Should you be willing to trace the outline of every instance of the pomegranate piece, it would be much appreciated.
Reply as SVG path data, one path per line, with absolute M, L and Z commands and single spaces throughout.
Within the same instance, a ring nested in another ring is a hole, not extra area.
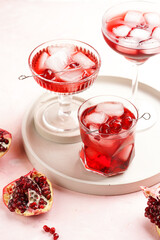
M 0 158 L 5 154 L 6 154 L 10 147 L 11 142 L 12 138 L 11 132 L 10 134 L 8 131 L 1 129 L 0 130 Z
M 34 169 L 24 176 L 21 176 L 20 178 L 13 181 L 3 188 L 3 201 L 7 208 L 12 212 L 14 212 L 20 215 L 27 216 L 38 215 L 42 213 L 44 213 L 50 210 L 52 206 L 53 200 L 53 195 L 52 186 L 49 180 L 41 173 Z
M 156 226 L 157 231 L 159 234 L 160 236 L 160 186 L 151 188 L 143 186 L 141 186 L 141 188 L 145 196 L 148 199 L 147 204 L 147 208 L 146 206 L 144 216 L 150 220 L 150 222 L 155 224 Z

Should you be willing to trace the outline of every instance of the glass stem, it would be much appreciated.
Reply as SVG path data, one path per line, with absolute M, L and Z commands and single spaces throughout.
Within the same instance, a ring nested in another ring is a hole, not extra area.
M 59 108 L 58 115 L 61 117 L 68 117 L 71 113 L 72 96 L 73 95 L 60 95 L 58 96 Z
M 133 101 L 134 100 L 135 100 L 137 94 L 138 84 L 138 76 L 139 68 L 139 64 L 136 63 L 134 66 L 135 68 L 135 75 L 133 79 L 132 80 L 132 97 L 131 95 Z

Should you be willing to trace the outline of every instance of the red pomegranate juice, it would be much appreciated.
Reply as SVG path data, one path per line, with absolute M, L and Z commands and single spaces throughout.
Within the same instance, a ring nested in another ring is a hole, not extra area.
M 91 52 L 76 46 L 70 44 L 62 46 L 49 46 L 39 51 L 33 58 L 31 67 L 35 74 L 40 75 L 34 77 L 35 79 L 40 85 L 48 90 L 61 93 L 72 93 L 81 91 L 90 86 L 93 82 L 95 77 L 91 77 L 93 76 L 98 67 L 98 63 L 96 58 Z
M 122 173 L 127 169 L 135 154 L 135 146 L 134 142 L 135 136 L 135 124 L 137 120 L 135 116 L 128 108 L 124 107 L 122 103 L 118 102 L 103 102 L 85 109 L 82 113 L 80 117 L 80 128 L 83 145 L 82 149 L 80 153 L 80 157 L 86 169 L 99 173 L 103 175 L 110 176 Z
M 149 12 L 144 13 L 139 11 L 128 11 L 121 14 L 110 18 L 106 20 L 102 29 L 102 32 L 105 40 L 112 49 L 123 55 L 127 58 L 134 61 L 143 62 L 153 55 L 159 53 L 160 49 L 160 17 L 157 13 Z

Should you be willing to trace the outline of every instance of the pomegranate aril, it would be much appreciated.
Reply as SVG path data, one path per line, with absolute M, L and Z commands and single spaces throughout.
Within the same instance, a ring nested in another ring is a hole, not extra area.
M 99 132 L 103 134 L 109 134 L 110 132 L 110 127 L 108 123 L 104 123 L 102 124 L 101 124 L 99 128 Z
M 39 181 L 39 177 L 35 177 L 34 180 L 37 184 Z
M 121 131 L 122 127 L 121 122 L 120 121 L 116 119 L 112 119 L 109 123 L 109 125 L 111 133 L 117 133 Z
M 50 228 L 50 233 L 53 234 L 55 233 L 55 228 L 53 227 Z
M 80 65 L 76 62 L 69 64 L 70 69 L 71 68 L 75 68 L 79 66 Z
M 58 233 L 54 233 L 53 236 L 53 240 L 57 240 L 59 237 Z
M 43 208 L 46 206 L 42 205 L 37 206 L 41 209 L 45 209 Z
M 130 116 L 125 116 L 127 117 L 123 117 L 122 122 L 122 128 L 127 130 L 128 129 L 132 126 L 133 120 Z
M 29 207 L 35 210 L 38 208 L 38 205 L 34 202 L 30 204 Z
M 9 141 L 8 139 L 4 139 L 3 141 L 6 145 L 7 143 L 8 145 Z
M 50 69 L 45 69 L 43 73 L 42 77 L 48 79 L 48 80 L 52 80 L 55 76 L 54 72 Z
M 50 231 L 50 227 L 49 227 L 46 225 L 44 225 L 43 228 L 45 232 L 49 232 Z
M 51 194 L 48 194 L 46 197 L 47 201 L 48 200 L 51 198 Z

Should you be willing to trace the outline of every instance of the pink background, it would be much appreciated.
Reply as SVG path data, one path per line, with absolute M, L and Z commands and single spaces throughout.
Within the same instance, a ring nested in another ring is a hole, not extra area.
M 27 109 L 44 91 L 36 84 L 32 78 L 20 82 L 18 78 L 21 74 L 30 75 L 28 64 L 28 56 L 32 49 L 41 43 L 56 38 L 73 38 L 87 42 L 95 47 L 100 53 L 102 60 L 102 66 L 100 74 L 112 75 L 130 77 L 130 71 L 126 61 L 120 56 L 112 51 L 105 43 L 102 37 L 101 30 L 101 19 L 105 9 L 110 5 L 111 1 L 65 1 L 11 0 L 0 0 L 0 67 L 0 127 L 7 130 L 12 133 L 13 138 L 11 147 L 9 151 L 4 157 L 0 159 L 0 192 L 2 193 L 3 187 L 16 178 L 30 171 L 32 167 L 24 151 L 22 142 L 21 131 L 21 125 L 23 116 Z M 51 211 L 43 215 L 30 218 L 19 216 L 14 213 L 9 212 L 3 203 L 1 195 L 0 200 L 0 235 L 2 240 L 28 240 L 26 239 L 39 240 L 52 239 L 50 235 L 43 232 L 42 228 L 44 224 L 55 227 L 60 236 L 60 240 L 95 240 L 99 239 L 104 240 L 108 239 L 111 240 L 119 239 L 128 240 L 155 240 L 159 238 L 153 225 L 144 216 L 144 211 L 147 201 L 141 192 L 119 196 L 98 196 L 76 193 L 53 185 L 54 191 L 54 203 Z M 141 81 L 146 83 L 160 90 L 160 83 L 155 76 L 160 75 L 160 56 L 157 56 L 147 62 L 142 67 L 139 74 Z

